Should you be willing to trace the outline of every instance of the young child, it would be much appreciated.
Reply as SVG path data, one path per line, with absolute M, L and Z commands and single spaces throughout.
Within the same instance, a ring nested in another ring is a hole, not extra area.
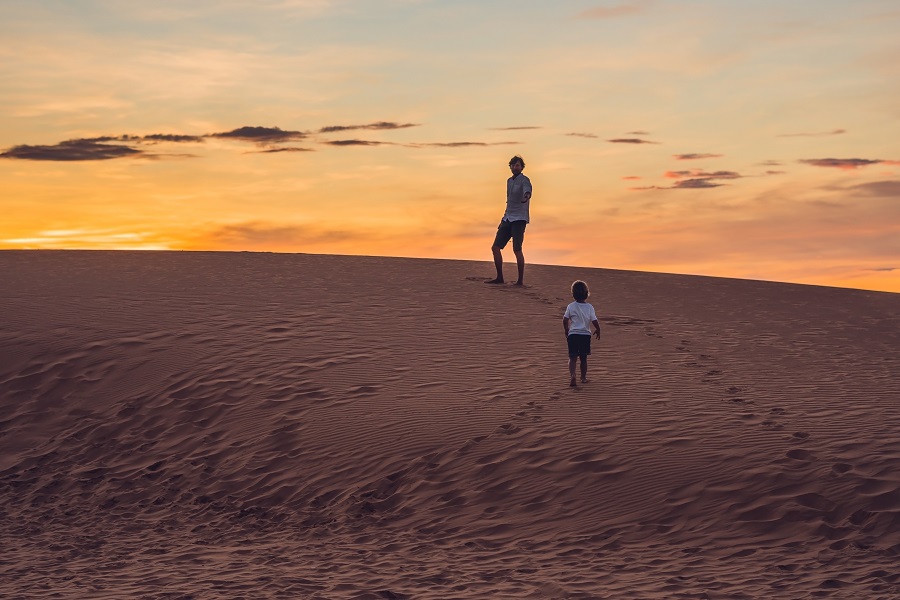
M 600 326 L 593 306 L 586 301 L 590 294 L 587 284 L 583 281 L 577 280 L 572 284 L 571 289 L 574 301 L 567 306 L 563 319 L 563 324 L 567 340 L 569 356 L 570 387 L 576 387 L 575 367 L 576 361 L 580 356 L 581 383 L 587 383 L 587 356 L 591 354 L 591 337 L 590 324 L 595 327 L 594 335 L 599 341 L 600 337 Z

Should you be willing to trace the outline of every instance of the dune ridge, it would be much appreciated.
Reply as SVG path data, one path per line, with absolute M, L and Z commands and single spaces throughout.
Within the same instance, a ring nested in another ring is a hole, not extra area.
M 492 267 L 481 262 L 349 256 L 184 252 L 0 251 L 0 482 L 0 596 L 11 598 L 423 598 L 898 598 L 900 590 L 900 294 L 776 283 L 556 266 L 528 266 L 527 287 L 482 285 Z M 604 330 L 590 360 L 590 383 L 569 390 L 561 316 L 574 278 L 587 280 Z

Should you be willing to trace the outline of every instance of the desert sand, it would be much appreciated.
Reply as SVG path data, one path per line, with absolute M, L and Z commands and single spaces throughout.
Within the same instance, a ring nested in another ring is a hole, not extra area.
M 900 597 L 900 294 L 776 283 L 571 267 L 528 266 L 525 288 L 483 285 L 493 271 L 490 262 L 253 253 L 50 251 L 4 251 L 0 261 L 0 598 L 180 599 L 257 598 L 339 599 L 834 598 L 894 599 Z M 561 317 L 574 278 L 588 281 L 604 332 L 590 359 L 589 383 L 570 389 Z

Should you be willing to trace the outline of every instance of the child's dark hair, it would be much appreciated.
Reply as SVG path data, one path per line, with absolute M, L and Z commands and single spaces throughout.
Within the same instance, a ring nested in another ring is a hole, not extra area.
M 589 297 L 590 293 L 588 286 L 583 280 L 578 280 L 573 283 L 571 287 L 573 298 L 577 301 L 585 301 Z
M 511 158 L 509 162 L 509 166 L 511 166 L 516 162 L 522 163 L 521 164 L 523 168 L 525 167 L 525 163 L 522 157 L 518 155 L 516 155 Z

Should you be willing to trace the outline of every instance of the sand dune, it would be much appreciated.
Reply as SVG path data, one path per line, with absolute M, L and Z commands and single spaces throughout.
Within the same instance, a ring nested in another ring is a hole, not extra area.
M 299 598 L 308 599 L 629 598 L 900 598 L 900 294 L 597 269 L 530 266 L 527 288 L 482 285 L 492 266 L 479 262 L 280 254 L 0 251 L 0 598 Z M 590 383 L 569 389 L 561 318 L 572 279 L 587 279 L 605 331 L 590 360 Z

